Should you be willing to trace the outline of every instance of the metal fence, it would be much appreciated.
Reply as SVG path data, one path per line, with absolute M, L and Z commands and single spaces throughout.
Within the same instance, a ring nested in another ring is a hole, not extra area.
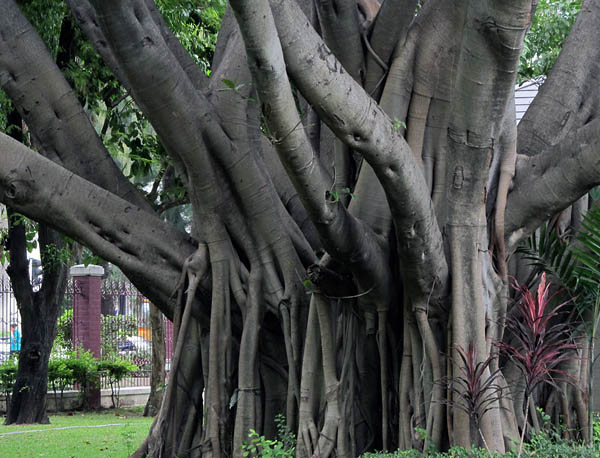
M 152 331 L 150 317 L 150 302 L 128 282 L 105 280 L 102 284 L 102 300 L 101 304 L 102 320 L 101 344 L 102 348 L 102 359 L 108 359 L 116 357 L 126 358 L 139 368 L 121 384 L 121 386 L 149 386 L 152 363 Z M 164 320 L 167 355 L 167 368 L 170 364 L 170 350 L 172 338 L 172 327 L 167 319 Z
M 127 281 L 116 281 L 107 279 L 102 282 L 101 314 L 101 359 L 121 358 L 127 359 L 139 368 L 121 382 L 121 387 L 140 386 L 149 386 L 152 363 L 152 331 L 150 323 L 150 302 Z M 0 271 L 0 362 L 8 360 L 10 353 L 10 323 L 16 323 L 21 330 L 20 317 L 10 282 Z M 53 350 L 53 357 L 65 357 L 67 353 L 72 350 L 72 319 L 74 288 L 73 282 L 69 281 L 59 316 L 57 336 Z M 166 354 L 167 358 L 166 367 L 170 368 L 170 358 L 172 350 L 172 323 L 164 319 Z M 102 388 L 108 388 L 108 380 L 102 378 Z
M 9 279 L 0 265 L 0 363 L 8 360 L 10 353 L 10 324 L 17 324 L 19 331 L 20 329 L 20 317 Z

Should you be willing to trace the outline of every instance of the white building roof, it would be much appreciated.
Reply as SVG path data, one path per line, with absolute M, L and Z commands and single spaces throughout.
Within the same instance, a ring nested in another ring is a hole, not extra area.
M 544 78 L 537 78 L 523 83 L 515 87 L 515 98 L 516 120 L 518 124 L 524 115 L 533 100 L 537 94 L 540 86 L 544 83 Z

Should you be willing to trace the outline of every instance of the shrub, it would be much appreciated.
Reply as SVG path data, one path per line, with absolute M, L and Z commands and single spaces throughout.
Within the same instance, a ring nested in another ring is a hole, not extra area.
M 130 373 L 138 369 L 135 365 L 126 360 L 117 357 L 109 360 L 98 362 L 98 370 L 105 373 L 111 388 L 111 396 L 112 406 L 115 408 L 119 406 L 120 382 Z
M 285 420 L 285 416 L 281 414 L 276 414 L 275 421 L 278 433 L 278 440 L 268 440 L 263 436 L 259 436 L 255 430 L 250 429 L 250 444 L 244 443 L 242 447 L 242 456 L 247 457 L 289 458 L 295 458 L 295 453 L 296 437 L 287 425 Z
M 242 447 L 242 455 L 245 457 L 257 457 L 280 458 L 294 458 L 295 454 L 294 450 L 287 450 L 282 442 L 275 440 L 268 440 L 263 436 L 259 436 L 255 430 L 251 429 L 250 432 L 250 444 L 244 444 Z
M 4 392 L 6 401 L 7 410 L 10 403 L 10 396 L 12 392 L 16 379 L 18 365 L 17 364 L 17 359 L 11 357 L 5 362 L 0 365 L 0 391 Z
M 78 350 L 80 351 L 75 350 L 69 353 L 68 358 L 64 360 L 67 368 L 72 371 L 73 377 L 73 382 L 79 385 L 83 400 L 83 409 L 89 409 L 88 398 L 90 389 L 99 382 L 98 360 L 88 351 Z
M 49 359 L 48 370 L 48 383 L 54 393 L 55 404 L 56 410 L 60 410 L 64 409 L 64 401 L 63 396 L 65 387 L 73 385 L 74 379 L 73 372 L 64 359 L 53 357 Z M 60 396 L 61 402 L 59 407 L 57 395 L 57 390 L 60 390 Z

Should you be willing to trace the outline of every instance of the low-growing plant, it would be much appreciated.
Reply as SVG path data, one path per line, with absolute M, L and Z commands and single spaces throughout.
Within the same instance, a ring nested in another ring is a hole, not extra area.
M 250 429 L 250 444 L 244 443 L 242 447 L 242 453 L 244 457 L 292 458 L 295 457 L 296 438 L 294 434 L 287 424 L 284 414 L 276 414 L 275 421 L 277 430 L 278 440 L 270 440 L 260 435 L 254 430 Z
M 499 400 L 502 394 L 501 388 L 497 381 L 501 369 L 491 370 L 491 363 L 498 356 L 492 353 L 484 361 L 477 361 L 477 353 L 474 346 L 471 342 L 467 350 L 458 345 L 456 351 L 460 359 L 459 372 L 450 380 L 449 387 L 456 401 L 451 403 L 453 407 L 461 409 L 470 417 L 473 430 L 479 434 L 488 453 L 491 457 L 491 453 L 480 428 L 481 419 L 489 410 L 493 408 L 493 404 Z
M 573 329 L 569 324 L 560 320 L 561 310 L 568 302 L 560 304 L 551 309 L 549 305 L 556 294 L 549 295 L 550 283 L 546 283 L 546 274 L 542 273 L 536 296 L 525 286 L 514 282 L 514 287 L 519 290 L 521 300 L 517 301 L 515 313 L 507 317 L 507 328 L 515 340 L 516 345 L 506 342 L 498 342 L 497 345 L 504 354 L 513 361 L 524 377 L 525 391 L 525 404 L 524 409 L 525 419 L 521 435 L 518 457 L 522 454 L 524 436 L 527 428 L 527 422 L 531 395 L 534 389 L 541 384 L 546 383 L 556 386 L 555 378 L 571 383 L 570 375 L 558 368 L 562 362 L 569 361 L 577 357 L 574 353 L 577 347 L 573 337 Z
M 55 405 L 56 410 L 64 410 L 64 400 L 63 396 L 65 388 L 72 385 L 74 381 L 73 372 L 68 366 L 64 358 L 51 357 L 49 361 L 48 366 L 48 383 L 54 393 Z M 58 402 L 57 391 L 60 391 L 60 407 Z
M 287 424 L 285 416 L 280 413 L 275 416 L 275 422 L 278 434 L 278 438 L 283 444 L 286 449 L 291 451 L 295 451 L 296 443 L 296 437 L 294 433 L 291 429 Z
M 250 443 L 244 443 L 242 447 L 242 456 L 247 457 L 288 458 L 293 458 L 295 455 L 295 450 L 286 449 L 283 443 L 279 441 L 266 439 L 264 436 L 260 436 L 255 430 L 251 429 L 249 435 Z
M 89 409 L 88 401 L 90 389 L 99 382 L 98 360 L 88 351 L 84 351 L 80 349 L 70 352 L 67 359 L 65 359 L 65 363 L 68 369 L 72 371 L 74 383 L 78 384 L 79 386 L 82 397 L 82 405 L 84 409 Z
M 6 402 L 7 410 L 10 404 L 10 400 L 12 391 L 16 380 L 17 370 L 17 359 L 12 357 L 0 365 L 0 390 L 4 393 Z
M 126 360 L 117 357 L 112 359 L 98 362 L 98 369 L 105 374 L 111 388 L 111 399 L 113 408 L 119 407 L 120 395 L 120 382 L 130 373 L 137 370 L 139 368 L 127 360 Z

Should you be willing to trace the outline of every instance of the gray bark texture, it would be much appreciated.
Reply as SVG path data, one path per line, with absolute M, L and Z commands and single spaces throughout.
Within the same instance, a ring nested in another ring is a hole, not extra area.
M 499 452 L 510 449 L 538 419 L 524 410 L 526 405 L 547 406 L 587 431 L 583 398 L 566 388 L 528 396 L 514 365 L 497 357 L 495 344 L 508 338 L 505 328 L 512 309 L 507 272 L 528 270 L 514 255 L 518 243 L 560 212 L 566 225 L 577 226 L 588 207 L 587 192 L 600 183 L 599 84 L 600 0 L 586 0 L 555 66 L 517 130 L 514 115 L 514 89 L 519 59 L 536 4 L 530 0 L 330 0 L 230 0 L 220 32 L 209 78 L 201 72 L 168 27 L 152 0 L 102 0 L 68 1 L 73 18 L 149 120 L 186 187 L 193 213 L 191 237 L 164 221 L 120 172 L 68 84 L 14 1 L 0 0 L 0 83 L 27 124 L 39 153 L 0 132 L 0 201 L 19 212 L 53 226 L 119 267 L 174 325 L 174 354 L 163 399 L 149 435 L 134 455 L 154 457 L 241 457 L 251 429 L 269 438 L 276 438 L 278 413 L 296 435 L 297 457 L 355 457 L 368 450 L 484 446 Z M 485 403 L 469 410 L 461 380 L 468 369 L 461 355 L 470 348 L 476 364 L 488 361 L 482 379 L 495 378 Z M 586 387 L 586 368 L 577 363 L 573 369 Z

